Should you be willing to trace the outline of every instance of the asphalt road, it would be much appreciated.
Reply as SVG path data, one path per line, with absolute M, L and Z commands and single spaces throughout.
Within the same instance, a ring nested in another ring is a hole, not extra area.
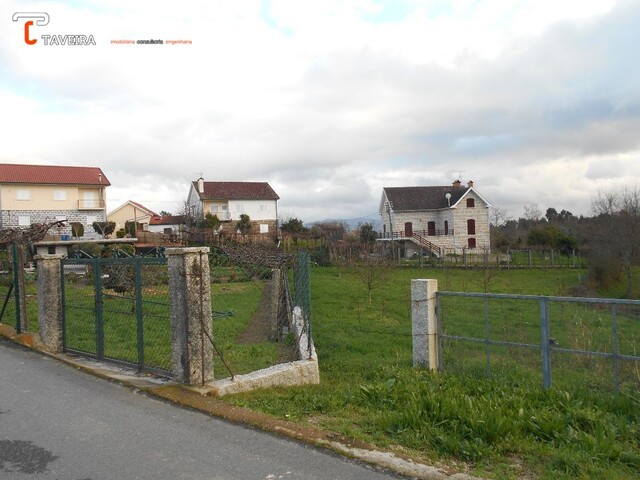
M 71 480 L 252 479 L 358 479 L 377 480 L 397 477 L 302 444 L 252 429 L 232 424 L 150 398 L 119 385 L 87 374 L 55 360 L 0 339 L 0 480 Z

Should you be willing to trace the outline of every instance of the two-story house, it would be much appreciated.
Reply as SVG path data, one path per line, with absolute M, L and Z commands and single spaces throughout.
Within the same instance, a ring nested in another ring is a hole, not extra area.
M 32 224 L 65 220 L 67 225 L 55 233 L 71 235 L 71 221 L 83 224 L 86 234 L 91 235 L 93 231 L 92 224 L 97 221 L 102 222 L 106 221 L 105 195 L 110 182 L 99 167 L 56 166 L 12 164 L 0 164 L 0 228 L 17 227 L 27 227 Z
M 207 213 L 215 214 L 221 222 L 221 230 L 226 233 L 236 233 L 236 225 L 242 214 L 248 215 L 251 221 L 252 227 L 251 234 L 261 234 L 273 236 L 277 235 L 277 201 L 279 197 L 267 182 L 228 182 L 206 181 L 200 178 L 191 183 L 187 199 L 187 207 L 194 218 L 203 219 Z
M 448 186 L 384 187 L 379 208 L 382 224 L 382 231 L 379 240 L 385 242 L 395 241 L 399 243 L 404 257 L 408 258 L 414 255 L 429 252 L 437 256 L 452 253 L 460 254 L 467 249 L 490 249 L 489 210 L 491 205 L 483 196 L 474 189 L 473 182 L 469 181 L 465 189 L 458 180 Z

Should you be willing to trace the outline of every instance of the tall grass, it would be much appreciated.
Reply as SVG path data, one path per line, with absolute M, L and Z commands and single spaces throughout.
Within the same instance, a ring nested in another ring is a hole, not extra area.
M 465 347 L 455 353 L 466 368 L 434 374 L 412 368 L 410 312 L 410 279 L 415 278 L 437 278 L 441 290 L 490 292 L 550 295 L 564 295 L 578 283 L 580 271 L 568 270 L 494 271 L 488 285 L 482 271 L 397 269 L 389 283 L 374 292 L 373 304 L 369 305 L 365 287 L 349 269 L 317 268 L 312 271 L 312 301 L 314 338 L 319 357 L 322 383 L 318 386 L 254 392 L 229 398 L 231 402 L 325 428 L 426 460 L 466 464 L 473 473 L 495 478 L 638 478 L 640 474 L 640 397 L 636 386 L 616 395 L 607 390 L 594 389 L 585 380 L 601 371 L 582 367 L 584 374 L 564 383 L 558 379 L 557 386 L 548 391 L 542 390 L 540 376 L 527 367 L 528 352 L 517 349 L 512 352 L 493 350 L 492 377 L 487 380 L 484 345 L 477 353 Z M 519 313 L 520 306 L 509 302 L 494 309 L 490 324 L 490 335 L 517 341 L 539 343 L 538 309 L 534 302 L 530 312 Z M 603 326 L 580 327 L 580 322 L 587 323 L 586 312 L 571 311 L 566 305 L 553 313 L 564 320 L 557 326 L 557 340 L 566 345 L 573 329 L 579 342 L 591 337 Z M 449 316 L 460 333 L 484 335 L 484 322 L 477 324 L 461 312 L 462 305 L 450 304 Z M 637 338 L 637 324 L 625 334 Z M 531 359 L 533 364 L 541 362 L 539 349 Z M 578 370 L 571 364 L 567 376 Z M 479 362 L 471 362 L 476 354 Z

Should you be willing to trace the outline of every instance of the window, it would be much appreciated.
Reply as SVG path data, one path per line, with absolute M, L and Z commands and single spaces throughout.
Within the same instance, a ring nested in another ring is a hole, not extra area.
M 63 215 L 56 215 L 56 221 L 61 222 L 67 222 L 67 216 Z
M 217 213 L 219 210 L 219 205 L 214 205 L 216 204 L 212 205 L 211 205 L 210 209 L 211 213 Z
M 66 201 L 67 199 L 67 194 L 66 190 L 54 190 L 53 196 L 53 200 L 56 201 Z
M 435 222 L 433 221 L 429 221 L 427 224 L 427 232 L 428 236 L 434 236 L 436 235 L 436 231 Z
M 56 254 L 56 247 L 53 245 L 51 245 L 47 247 L 47 253 L 50 254 Z
M 469 238 L 468 241 L 468 248 L 471 249 L 475 249 L 476 247 L 476 239 L 474 238 Z
M 466 201 L 466 206 L 469 208 L 474 208 L 475 206 L 475 200 L 472 198 L 468 198 Z
M 18 225 L 21 227 L 29 227 L 31 224 L 31 220 L 29 215 L 19 215 L 18 218 Z
M 444 223 L 444 235 L 448 235 L 449 233 L 449 225 L 448 220 L 445 220 Z
M 260 224 L 260 233 L 263 234 L 268 233 L 269 231 L 269 225 L 267 224 Z
M 97 220 L 97 216 L 93 215 L 88 215 L 86 218 L 86 225 L 88 226 L 92 226 L 94 222 L 98 221 Z
M 27 200 L 31 200 L 30 191 L 31 190 L 23 189 L 17 189 L 16 192 L 16 200 L 21 200 L 25 201 Z
M 475 220 L 471 219 L 470 219 L 468 220 L 467 221 L 467 231 L 468 235 L 475 235 L 476 232 L 475 227 Z

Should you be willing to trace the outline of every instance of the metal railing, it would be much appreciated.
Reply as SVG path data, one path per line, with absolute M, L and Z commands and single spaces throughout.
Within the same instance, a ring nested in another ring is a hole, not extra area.
M 419 235 L 423 237 L 434 236 L 453 236 L 455 233 L 453 228 L 445 230 L 446 229 L 414 229 L 410 232 L 404 231 L 404 230 L 389 232 L 381 232 L 377 235 L 379 239 L 389 239 L 410 238 L 415 234 Z
M 556 376 L 563 384 L 579 382 L 595 388 L 611 383 L 617 392 L 623 387 L 640 388 L 640 301 L 633 300 L 453 292 L 439 291 L 436 296 L 436 308 L 438 320 L 439 364 L 445 370 L 460 367 L 483 372 L 490 377 L 498 370 L 510 375 L 526 375 L 536 370 L 542 374 L 542 385 L 546 390 L 552 386 L 552 377 Z M 456 348 L 456 341 L 477 347 Z M 524 351 L 540 353 L 537 359 Z

